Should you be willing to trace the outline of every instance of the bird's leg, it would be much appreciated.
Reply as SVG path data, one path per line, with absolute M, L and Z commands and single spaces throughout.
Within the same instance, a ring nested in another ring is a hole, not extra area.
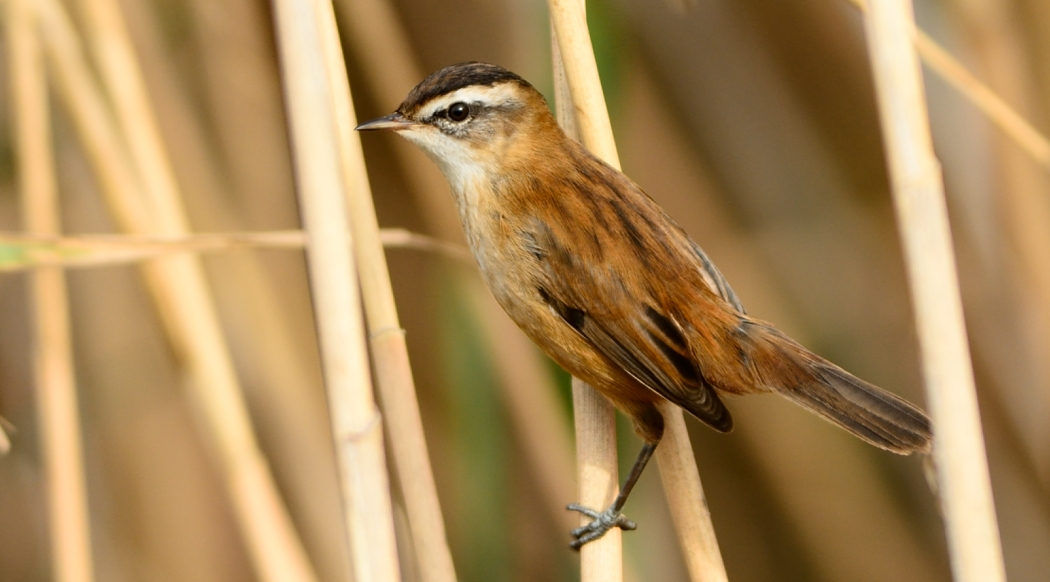
M 592 518 L 591 522 L 584 526 L 574 529 L 571 534 L 574 539 L 570 544 L 573 549 L 578 550 L 584 545 L 602 537 L 612 528 L 618 527 L 624 530 L 634 530 L 637 526 L 634 522 L 626 518 L 621 512 L 630 493 L 656 448 L 657 443 L 645 443 L 633 465 L 631 471 L 619 493 L 611 505 L 605 511 L 599 512 L 576 503 L 567 505 L 568 510 L 576 511 Z

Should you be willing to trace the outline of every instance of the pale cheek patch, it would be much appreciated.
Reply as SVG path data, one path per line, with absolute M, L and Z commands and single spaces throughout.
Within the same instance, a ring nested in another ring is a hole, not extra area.
M 478 183 L 486 177 L 486 165 L 471 143 L 450 137 L 433 128 L 400 131 L 401 136 L 420 147 L 437 164 L 457 195 L 471 189 L 472 185 Z

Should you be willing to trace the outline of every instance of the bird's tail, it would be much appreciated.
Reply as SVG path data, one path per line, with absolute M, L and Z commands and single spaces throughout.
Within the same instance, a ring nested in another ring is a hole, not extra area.
M 862 380 L 808 350 L 770 326 L 757 322 L 749 322 L 748 334 L 752 340 L 751 367 L 759 382 L 765 387 L 781 394 L 875 446 L 900 454 L 930 451 L 932 437 L 930 421 L 924 412 L 907 401 Z

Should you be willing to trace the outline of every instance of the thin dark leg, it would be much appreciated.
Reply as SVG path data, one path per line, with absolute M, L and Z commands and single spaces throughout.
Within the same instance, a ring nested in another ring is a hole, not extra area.
M 645 443 L 640 451 L 624 484 L 614 502 L 612 507 L 617 511 L 622 510 L 630 493 L 638 480 L 656 448 L 656 444 Z
M 622 515 L 621 511 L 624 506 L 631 491 L 638 480 L 656 448 L 657 444 L 653 443 L 646 443 L 642 447 L 622 488 L 610 507 L 601 513 L 574 503 L 569 505 L 567 509 L 579 512 L 594 519 L 588 524 L 574 530 L 570 533 L 575 539 L 569 545 L 574 549 L 578 550 L 585 544 L 600 538 L 612 528 L 617 527 L 626 530 L 634 530 L 638 526 L 633 522 Z

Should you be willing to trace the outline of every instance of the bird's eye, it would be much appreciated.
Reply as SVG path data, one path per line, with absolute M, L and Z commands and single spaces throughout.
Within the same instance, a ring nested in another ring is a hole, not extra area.
M 470 113 L 470 108 L 466 103 L 458 102 L 450 106 L 447 111 L 447 117 L 452 121 L 457 122 L 461 122 L 467 119 Z

